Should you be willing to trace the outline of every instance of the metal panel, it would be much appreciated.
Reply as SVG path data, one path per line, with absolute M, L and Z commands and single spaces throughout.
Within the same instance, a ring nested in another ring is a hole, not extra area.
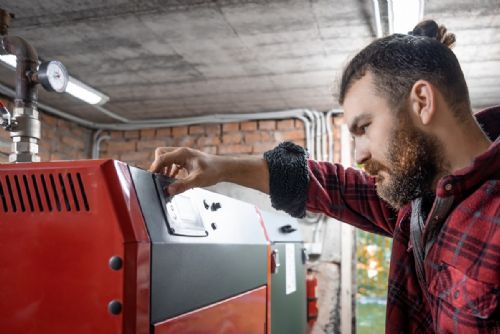
M 268 245 L 260 219 L 254 206 L 220 195 L 197 188 L 188 194 L 198 205 L 191 209 L 198 210 L 208 235 L 204 237 L 194 236 L 183 236 L 170 234 L 163 208 L 161 206 L 162 201 L 168 201 L 163 193 L 156 194 L 156 186 L 152 174 L 136 168 L 130 168 L 147 227 L 152 240 L 151 321 L 155 323 L 214 303 L 267 284 L 268 252 Z M 213 203 L 219 203 L 220 209 L 212 210 Z
M 266 333 L 266 287 L 261 287 L 256 289 L 226 300 L 163 322 L 154 324 L 154 334 L 160 334 L 216 333 L 237 334 L 244 333 L 253 334 Z
M 63 196 L 60 200 L 61 211 L 57 210 L 57 202 L 52 191 L 48 199 L 43 196 L 39 199 L 46 208 L 49 203 L 55 203 L 52 211 L 30 210 L 26 187 L 12 188 L 12 196 L 18 199 L 23 198 L 26 211 L 0 211 L 0 286 L 0 317 L 1 331 L 7 333 L 120 333 L 127 331 L 144 334 L 149 333 L 149 241 L 128 172 L 122 168 L 123 164 L 115 164 L 111 161 L 71 161 L 69 162 L 35 163 L 0 165 L 0 179 L 22 180 L 24 175 L 34 176 L 39 181 L 42 175 L 81 175 L 82 183 L 85 187 L 89 210 L 76 211 L 71 192 L 71 185 L 64 180 L 67 198 L 71 211 L 67 210 L 61 183 L 54 179 L 56 191 Z M 123 312 L 117 315 L 109 314 L 107 307 L 111 300 L 117 300 L 123 303 Z M 118 270 L 112 270 L 108 263 L 111 256 L 120 256 L 125 266 Z
M 306 289 L 305 276 L 305 266 L 303 262 L 302 251 L 302 243 L 289 243 L 295 246 L 294 256 L 295 260 L 295 273 L 287 273 L 286 256 L 286 243 L 273 243 L 271 247 L 278 250 L 281 264 L 278 273 L 272 275 L 271 306 L 271 333 L 302 334 L 306 333 L 307 319 Z M 287 275 L 295 275 L 296 291 L 288 294 L 286 286 Z

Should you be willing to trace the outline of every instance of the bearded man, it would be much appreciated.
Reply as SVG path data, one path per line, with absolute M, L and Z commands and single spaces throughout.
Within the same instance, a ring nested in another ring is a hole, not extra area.
M 352 59 L 343 73 L 339 97 L 347 123 L 355 141 L 357 163 L 364 167 L 365 172 L 335 164 L 310 160 L 302 148 L 291 143 L 283 143 L 261 157 L 223 157 L 210 155 L 187 148 L 158 148 L 150 171 L 176 176 L 180 167 L 187 171 L 187 175 L 169 186 L 168 191 L 172 196 L 193 187 L 210 185 L 223 181 L 238 183 L 270 194 L 273 206 L 297 217 L 305 216 L 305 211 L 321 212 L 362 229 L 394 238 L 389 278 L 386 324 L 386 333 L 500 333 L 500 171 L 499 108 L 493 108 L 473 116 L 466 82 L 458 61 L 449 47 L 454 43 L 455 37 L 433 21 L 424 21 L 407 35 L 396 34 L 375 40 Z

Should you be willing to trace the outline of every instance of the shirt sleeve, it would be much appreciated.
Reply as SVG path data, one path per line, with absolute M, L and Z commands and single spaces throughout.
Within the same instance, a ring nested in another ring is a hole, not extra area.
M 367 231 L 392 237 L 397 219 L 397 212 L 378 196 L 374 178 L 359 170 L 344 167 L 339 164 L 307 160 L 309 179 L 306 209 L 313 212 L 321 212 L 327 215 Z

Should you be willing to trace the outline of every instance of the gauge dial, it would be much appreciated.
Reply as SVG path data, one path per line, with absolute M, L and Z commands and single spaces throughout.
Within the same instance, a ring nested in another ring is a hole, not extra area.
M 64 92 L 68 83 L 69 79 L 68 73 L 65 67 L 61 62 L 57 61 L 49 61 L 41 64 L 38 71 L 38 77 L 39 81 L 46 90 L 50 91 L 54 91 L 60 93 Z

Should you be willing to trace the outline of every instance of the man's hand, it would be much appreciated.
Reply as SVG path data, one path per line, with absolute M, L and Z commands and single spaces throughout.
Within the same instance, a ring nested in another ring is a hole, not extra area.
M 158 173 L 178 179 L 168 187 L 168 193 L 172 196 L 185 191 L 191 188 L 209 186 L 220 182 L 220 176 L 219 172 L 223 166 L 218 166 L 220 160 L 217 156 L 204 153 L 199 151 L 184 147 L 179 148 L 173 147 L 160 147 L 155 150 L 155 159 L 149 169 L 149 172 Z
M 171 177 L 175 177 L 177 180 L 168 187 L 168 192 L 170 196 L 175 195 L 195 187 L 203 187 L 213 185 L 219 182 L 225 181 L 234 183 L 259 190 L 269 194 L 269 176 L 267 164 L 263 158 L 250 156 L 246 157 L 232 157 L 211 155 L 194 149 L 182 147 L 160 147 L 155 150 L 155 159 L 149 169 L 150 172 L 163 174 Z

